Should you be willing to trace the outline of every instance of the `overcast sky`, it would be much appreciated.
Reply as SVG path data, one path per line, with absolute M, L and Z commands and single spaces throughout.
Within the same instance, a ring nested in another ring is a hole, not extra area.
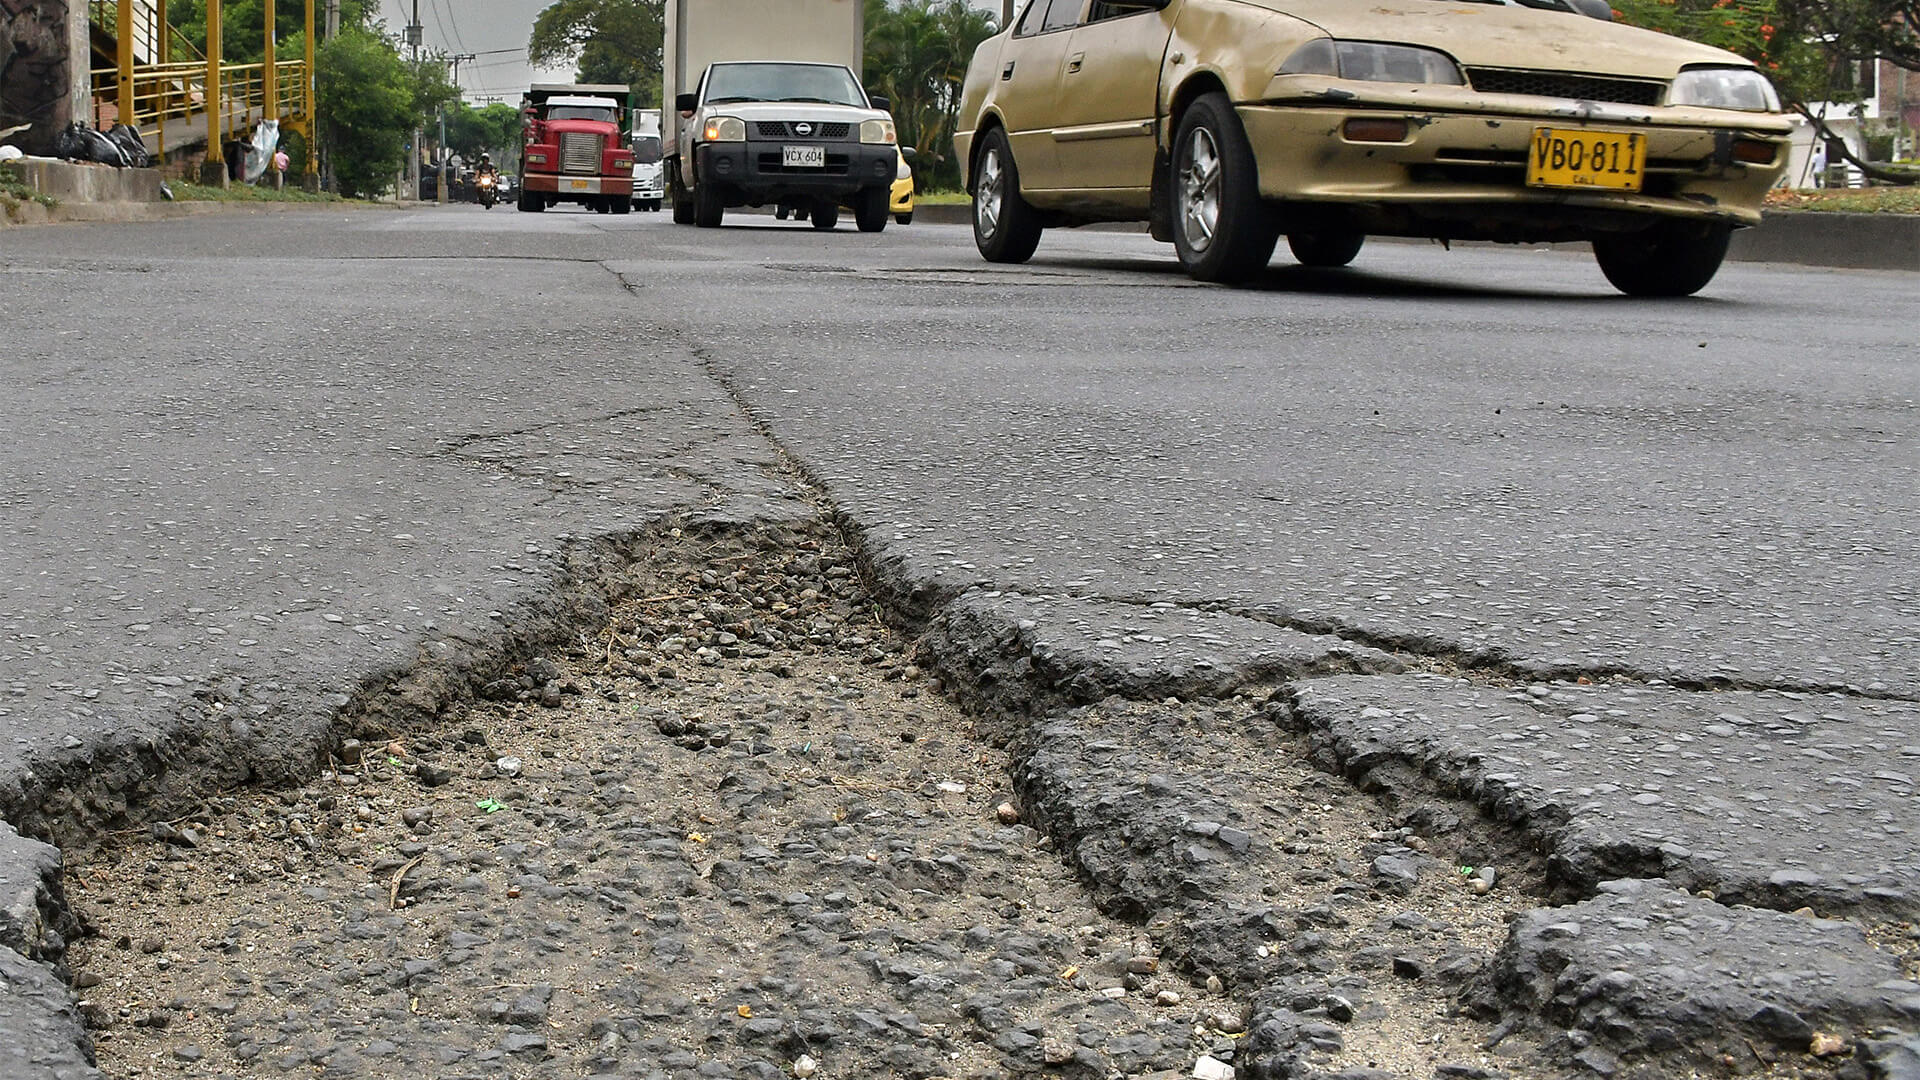
M 402 36 L 416 7 L 423 30 L 423 48 L 452 54 L 474 54 L 477 60 L 460 63 L 457 76 L 467 102 L 479 105 L 490 97 L 515 105 L 528 84 L 537 81 L 567 82 L 573 79 L 574 69 L 548 70 L 534 69 L 527 63 L 526 48 L 535 17 L 553 0 L 380 0 L 380 12 L 392 34 Z M 971 0 L 976 6 L 998 12 L 1001 0 Z

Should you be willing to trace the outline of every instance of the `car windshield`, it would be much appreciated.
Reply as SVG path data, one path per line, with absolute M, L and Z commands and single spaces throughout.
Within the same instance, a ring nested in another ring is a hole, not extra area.
M 610 123 L 614 122 L 614 110 L 610 107 L 598 107 L 575 105 L 561 105 L 550 107 L 547 120 L 584 120 Z
M 797 63 L 726 63 L 713 65 L 708 75 L 705 99 L 707 103 L 750 101 L 790 101 L 868 107 L 868 101 L 858 82 L 847 68 L 836 65 Z
M 661 161 L 662 155 L 660 139 L 656 136 L 636 136 L 633 145 L 633 151 L 634 161 L 638 164 L 655 164 Z

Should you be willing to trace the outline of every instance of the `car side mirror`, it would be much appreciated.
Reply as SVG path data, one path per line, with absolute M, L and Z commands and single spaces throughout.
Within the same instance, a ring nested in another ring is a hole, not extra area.
M 901 147 L 900 151 L 904 159 L 910 162 L 914 161 L 917 157 L 917 152 L 915 148 L 911 147 Z
M 871 107 L 877 110 L 891 112 L 891 102 L 889 98 L 882 96 L 870 95 L 870 101 Z
M 675 102 L 676 110 L 683 113 L 690 113 L 696 111 L 698 106 L 697 95 L 690 93 L 681 93 L 676 95 Z

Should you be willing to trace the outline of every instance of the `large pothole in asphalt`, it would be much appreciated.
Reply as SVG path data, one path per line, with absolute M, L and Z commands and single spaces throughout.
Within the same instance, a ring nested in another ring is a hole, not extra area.
M 323 774 L 297 790 L 237 793 L 77 858 L 68 866 L 67 893 L 86 930 L 68 957 L 108 1077 L 191 1075 L 777 1077 L 1206 1077 L 1239 1065 L 1243 1076 L 1559 1076 L 1522 1033 L 1459 1010 L 1458 990 L 1487 969 L 1512 920 L 1540 903 L 1540 863 L 1451 834 L 1428 838 L 1310 760 L 1309 739 L 1271 686 L 1215 698 L 1099 701 L 1014 728 L 1004 716 L 976 729 L 883 621 L 852 554 L 825 524 L 659 537 L 617 585 L 630 599 L 564 650 L 523 664 L 428 730 L 358 730 Z

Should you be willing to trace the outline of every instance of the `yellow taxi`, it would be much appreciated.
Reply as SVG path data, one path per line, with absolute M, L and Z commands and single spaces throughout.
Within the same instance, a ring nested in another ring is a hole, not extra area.
M 1281 235 L 1305 265 L 1342 266 L 1356 257 L 1367 235 L 1512 242 L 1589 241 L 1605 277 L 1629 295 L 1680 296 L 1703 288 L 1719 269 L 1733 228 L 1758 223 L 1763 196 L 1785 167 L 1790 126 L 1772 84 L 1749 61 L 1729 52 L 1612 22 L 1607 4 L 1576 0 L 1029 0 L 1007 28 L 978 47 L 965 77 L 955 142 L 972 196 L 977 246 L 989 261 L 1029 259 L 1045 228 L 1118 220 L 1146 221 L 1196 279 L 1232 282 L 1263 272 Z
M 899 153 L 896 175 L 890 193 L 889 211 L 900 225 L 911 224 L 914 212 L 914 185 L 913 172 L 907 159 L 912 150 L 903 148 Z

